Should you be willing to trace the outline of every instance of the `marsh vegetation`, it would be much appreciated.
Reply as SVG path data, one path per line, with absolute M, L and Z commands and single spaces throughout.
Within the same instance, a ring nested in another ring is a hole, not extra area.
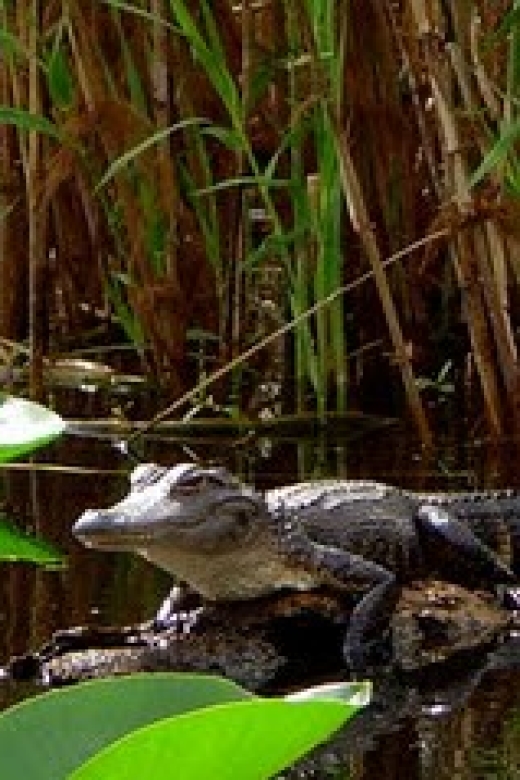
M 505 2 L 334 2 L 330 0 L 207 1 L 105 0 L 17 3 L 1 3 L 0 118 L 0 347 L 5 379 L 21 367 L 36 399 L 57 363 L 88 358 L 121 371 L 144 376 L 174 399 L 218 369 L 218 378 L 206 392 L 238 414 L 258 414 L 266 405 L 285 412 L 408 409 L 424 444 L 432 442 L 431 398 L 471 397 L 471 418 L 495 436 L 518 425 L 517 317 L 519 260 L 518 221 L 518 9 Z

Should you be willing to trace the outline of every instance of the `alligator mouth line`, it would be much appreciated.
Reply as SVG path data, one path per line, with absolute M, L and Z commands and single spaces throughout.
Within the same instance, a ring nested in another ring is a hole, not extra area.
M 108 527 L 84 524 L 83 528 L 80 522 L 73 530 L 75 536 L 85 545 L 91 548 L 98 548 L 102 550 L 132 550 L 136 548 L 164 542 L 172 531 L 172 523 L 167 523 L 161 527 L 157 525 L 150 527 L 144 526 L 136 527 L 130 522 L 120 521 L 122 522 L 112 521 L 112 525 Z M 200 525 L 200 518 L 175 522 L 175 527 L 181 534 L 196 528 Z
M 75 535 L 83 544 L 91 548 L 103 550 L 115 550 L 113 551 L 128 549 L 133 550 L 136 545 L 142 545 L 150 543 L 154 537 L 149 532 L 141 531 L 124 532 L 118 531 L 116 534 L 112 529 L 106 532 L 99 530 L 78 529 Z

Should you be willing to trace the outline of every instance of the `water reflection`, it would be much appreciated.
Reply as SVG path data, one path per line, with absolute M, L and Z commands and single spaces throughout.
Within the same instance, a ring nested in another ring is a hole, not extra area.
M 491 780 L 497 778 L 501 780 L 517 780 L 520 776 L 520 708 L 516 707 L 509 712 L 503 720 L 501 730 L 498 736 L 494 733 L 496 729 L 491 729 L 494 736 L 493 744 L 473 747 L 471 751 L 471 764 L 476 776 L 485 780 Z
M 86 623 L 131 624 L 151 616 L 170 584 L 166 576 L 135 556 L 98 553 L 79 546 L 69 532 L 76 517 L 86 508 L 112 504 L 128 489 L 125 475 L 134 465 L 107 443 L 74 437 L 53 445 L 38 458 L 50 463 L 71 465 L 71 472 L 3 470 L 3 499 L 10 515 L 20 524 L 37 530 L 68 555 L 68 569 L 57 572 L 40 571 L 28 566 L 2 565 L 0 580 L 0 662 L 41 645 L 57 629 Z M 308 760 L 294 777 L 344 777 L 347 768 L 353 780 L 416 778 L 423 780 L 520 777 L 520 663 L 514 664 L 505 655 L 489 670 L 483 665 L 443 689 L 406 684 L 392 679 L 381 682 L 375 705 L 315 759 Z M 281 440 L 269 438 L 237 446 L 223 439 L 189 442 L 194 455 L 219 460 L 244 479 L 264 489 L 299 480 L 326 477 L 370 478 L 423 490 L 520 486 L 518 443 L 512 440 L 497 446 L 482 442 L 444 441 L 427 458 L 413 437 L 397 426 L 352 441 L 323 434 L 311 440 Z M 154 440 L 146 444 L 142 458 L 167 463 L 187 460 L 183 441 Z M 26 690 L 0 685 L 0 707 L 26 694 Z M 73 469 L 94 468 L 95 473 Z

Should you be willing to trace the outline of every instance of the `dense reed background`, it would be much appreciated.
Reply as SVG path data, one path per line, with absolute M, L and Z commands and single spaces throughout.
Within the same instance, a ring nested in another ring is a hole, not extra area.
M 385 406 L 380 399 L 405 400 L 425 444 L 432 438 L 425 399 L 446 395 L 469 377 L 488 431 L 497 435 L 518 424 L 517 301 L 520 252 L 518 232 L 518 122 L 520 8 L 504 1 L 346 0 L 143 0 L 134 3 L 111 0 L 3 1 L 0 12 L 0 356 L 5 366 L 28 356 L 32 395 L 40 395 L 47 359 L 96 348 L 99 359 L 113 354 L 114 345 L 132 346 L 132 369 L 138 366 L 174 396 L 327 296 L 332 299 L 312 317 L 299 319 L 290 339 L 273 343 L 234 370 L 232 381 L 219 391 L 243 411 L 253 410 L 261 383 L 286 386 L 282 402 L 293 411 L 326 411 Z M 386 259 L 429 235 L 435 238 L 387 265 Z M 333 293 L 369 271 L 371 278 L 340 296 Z

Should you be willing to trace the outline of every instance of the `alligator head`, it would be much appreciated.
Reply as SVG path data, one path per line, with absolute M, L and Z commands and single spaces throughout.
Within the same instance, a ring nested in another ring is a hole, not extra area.
M 243 599 L 266 594 L 282 587 L 306 587 L 301 574 L 280 552 L 267 505 L 262 495 L 242 484 L 222 468 L 183 464 L 168 468 L 151 464 L 141 464 L 132 472 L 130 493 L 118 503 L 108 509 L 88 510 L 77 520 L 72 533 L 86 545 L 98 549 L 135 552 L 189 585 L 205 597 L 213 600 L 230 599 Z

